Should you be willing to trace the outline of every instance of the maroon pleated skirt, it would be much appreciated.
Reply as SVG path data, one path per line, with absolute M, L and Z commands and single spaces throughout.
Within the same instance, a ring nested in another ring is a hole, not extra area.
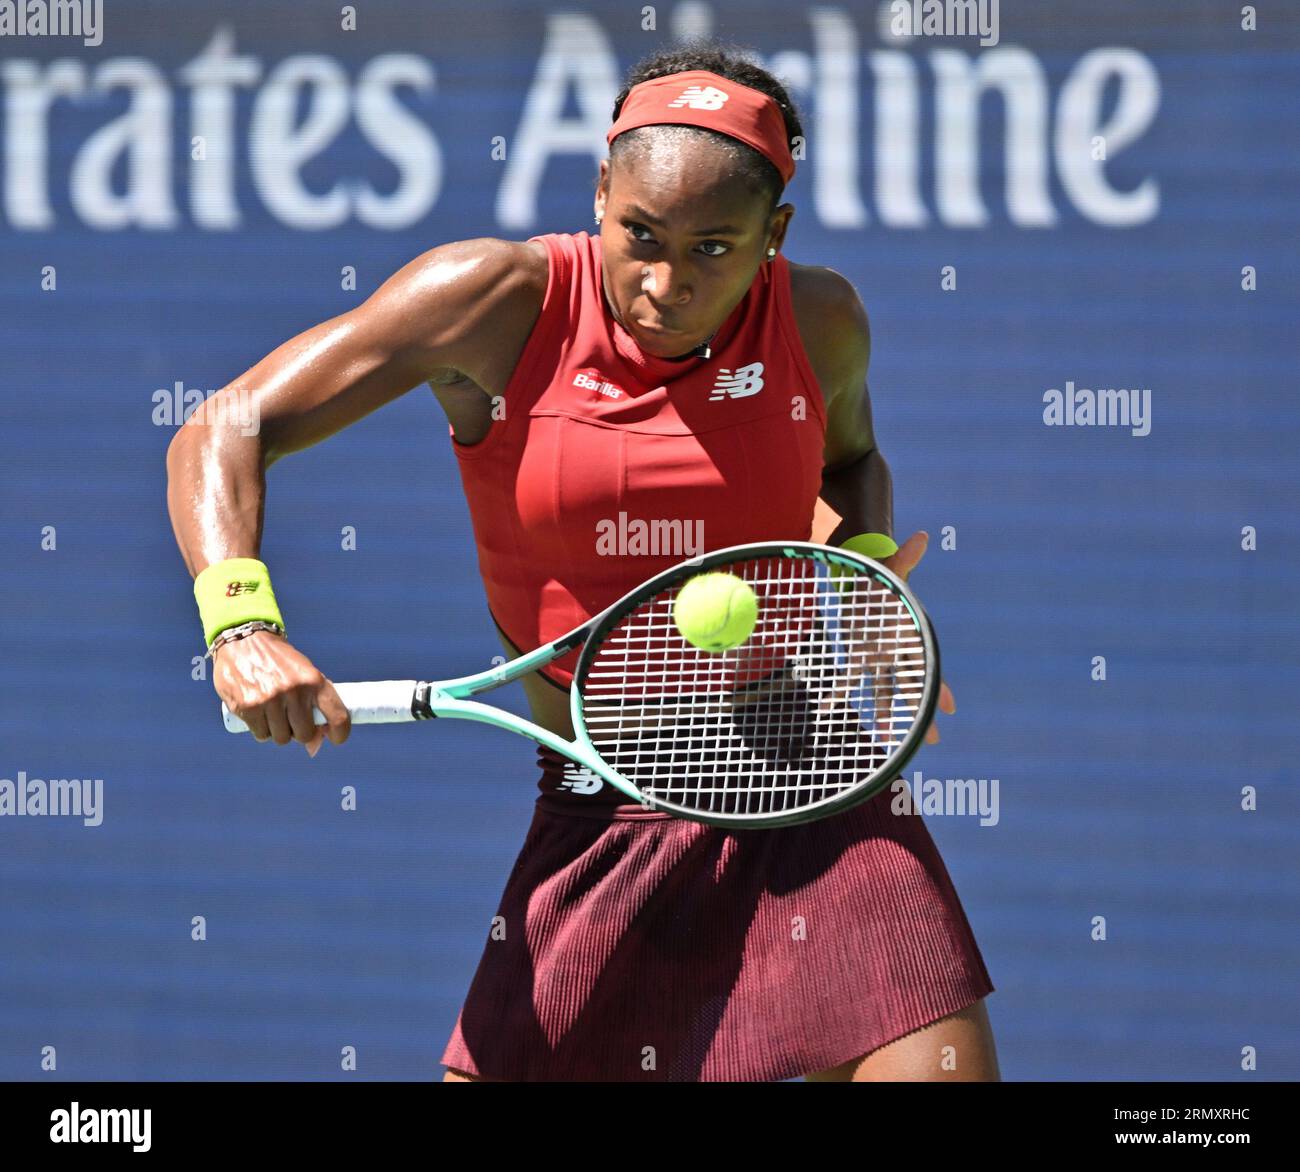
M 454 1070 L 498 1080 L 775 1081 L 829 1069 L 967 1007 L 994 989 L 951 879 L 920 815 L 891 813 L 889 791 L 846 813 L 803 826 L 732 832 L 626 806 L 583 805 L 581 793 L 549 793 L 544 783 L 527 836 L 506 885 L 480 962 L 441 1062 Z

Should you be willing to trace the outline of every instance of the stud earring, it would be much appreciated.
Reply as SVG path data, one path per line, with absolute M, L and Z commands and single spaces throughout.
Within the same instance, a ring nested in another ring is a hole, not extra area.
M 602 222 L 602 216 L 595 216 L 594 218 L 596 226 L 601 226 Z
M 774 258 L 776 254 L 776 250 L 773 248 L 769 248 L 767 251 L 767 256 L 770 262 Z

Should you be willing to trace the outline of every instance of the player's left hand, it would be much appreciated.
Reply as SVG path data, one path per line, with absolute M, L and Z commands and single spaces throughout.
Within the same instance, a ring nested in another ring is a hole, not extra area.
M 905 581 L 924 555 L 928 546 L 928 533 L 919 530 L 901 544 L 897 552 L 887 558 L 877 559 L 883 565 Z M 949 715 L 956 714 L 955 699 L 946 682 L 941 682 L 937 709 Z M 940 741 L 936 717 L 927 730 L 924 743 L 934 744 Z

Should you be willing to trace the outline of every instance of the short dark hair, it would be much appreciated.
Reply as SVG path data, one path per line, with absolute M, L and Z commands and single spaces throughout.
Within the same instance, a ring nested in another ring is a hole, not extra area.
M 776 101 L 785 122 L 787 141 L 803 140 L 804 133 L 798 112 L 781 82 L 751 59 L 745 46 L 704 37 L 648 56 L 631 68 L 613 107 L 613 121 L 617 119 L 631 89 L 644 81 L 692 70 L 706 70 L 769 95 Z M 760 152 L 734 138 L 703 127 L 680 125 L 673 128 L 677 131 L 710 138 L 729 151 L 736 162 L 737 173 L 751 190 L 768 196 L 768 215 L 780 204 L 785 184 L 778 169 Z M 611 166 L 661 128 L 646 126 L 621 133 L 610 145 Z

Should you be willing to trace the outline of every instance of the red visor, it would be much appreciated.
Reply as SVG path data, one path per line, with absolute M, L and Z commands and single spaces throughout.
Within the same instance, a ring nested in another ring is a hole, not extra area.
M 640 83 L 631 89 L 621 109 L 619 117 L 607 134 L 607 144 L 624 131 L 647 125 L 678 124 L 699 126 L 725 134 L 749 145 L 769 159 L 787 184 L 794 174 L 795 165 L 786 135 L 785 122 L 776 101 L 768 95 L 705 70 L 680 72 Z

